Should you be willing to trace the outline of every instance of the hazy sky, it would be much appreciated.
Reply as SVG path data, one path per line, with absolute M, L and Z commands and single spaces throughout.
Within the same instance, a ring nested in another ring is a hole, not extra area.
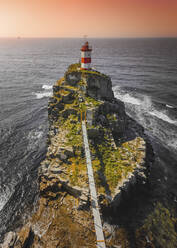
M 15 37 L 19 36 L 26 37 L 81 37 L 86 34 L 90 37 L 128 37 L 167 36 L 177 36 L 177 0 L 87 0 L 0 0 L 0 37 Z

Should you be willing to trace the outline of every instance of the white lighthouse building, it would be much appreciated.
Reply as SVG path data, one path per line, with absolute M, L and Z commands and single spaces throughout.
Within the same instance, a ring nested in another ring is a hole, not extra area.
M 91 54 L 92 48 L 90 47 L 88 42 L 84 42 L 86 43 L 81 47 L 81 70 L 90 70 L 91 68 Z

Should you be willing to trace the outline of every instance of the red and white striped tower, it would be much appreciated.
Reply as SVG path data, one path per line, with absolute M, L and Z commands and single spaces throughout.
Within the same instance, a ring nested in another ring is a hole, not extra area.
M 89 47 L 89 43 L 88 42 L 84 42 L 86 43 L 81 47 L 81 70 L 90 70 L 91 68 L 91 53 L 92 49 L 93 48 Z

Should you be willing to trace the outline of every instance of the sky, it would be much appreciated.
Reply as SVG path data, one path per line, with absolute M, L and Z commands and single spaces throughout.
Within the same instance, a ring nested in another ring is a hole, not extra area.
M 177 37 L 177 0 L 87 0 L 0 0 L 0 37 L 83 37 L 84 35 L 88 35 L 88 37 Z

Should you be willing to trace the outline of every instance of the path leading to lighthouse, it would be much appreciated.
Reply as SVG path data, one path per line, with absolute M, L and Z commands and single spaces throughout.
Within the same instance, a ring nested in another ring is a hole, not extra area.
M 89 185 L 91 198 L 91 203 L 94 220 L 95 232 L 96 230 L 97 246 L 99 248 L 106 248 L 103 231 L 101 219 L 100 215 L 98 202 L 97 197 L 93 172 L 91 158 L 89 146 L 88 141 L 86 125 L 85 121 L 82 121 L 82 126 L 83 138 L 85 150 L 86 159 L 88 176 L 89 181 Z

